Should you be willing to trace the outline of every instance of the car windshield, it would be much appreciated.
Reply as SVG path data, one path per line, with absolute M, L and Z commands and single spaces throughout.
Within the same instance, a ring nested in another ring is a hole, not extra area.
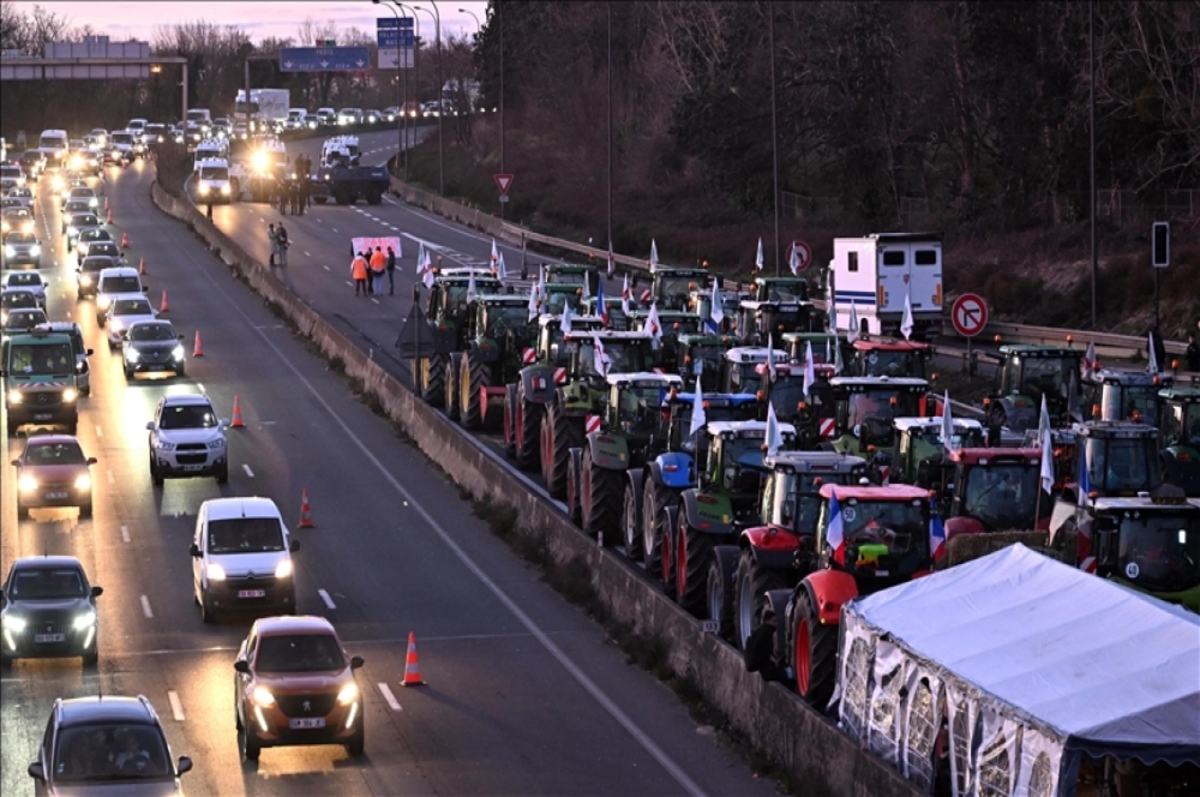
M 110 276 L 104 279 L 101 288 L 102 292 L 111 294 L 126 293 L 136 293 L 140 292 L 139 277 L 132 276 Z
M 86 199 L 95 197 L 94 191 L 90 188 L 77 187 L 71 190 L 71 197 L 74 199 Z
M 31 244 L 36 243 L 37 239 L 32 233 L 15 231 L 6 236 L 5 243 L 10 244 Z
M 229 179 L 229 169 L 226 167 L 215 167 L 205 166 L 200 168 L 200 179 L 205 180 L 223 181 Z
M 110 233 L 106 229 L 100 228 L 94 228 L 82 232 L 80 236 L 80 241 L 107 241 L 112 240 Z
M 99 241 L 89 246 L 87 250 L 89 254 L 102 255 L 115 259 L 118 255 L 118 251 L 116 245 L 107 241 Z
M 49 322 L 43 310 L 25 309 L 24 308 L 10 312 L 6 320 L 4 327 L 10 330 L 16 330 L 25 329 Z
M 159 427 L 163 429 L 181 429 L 214 428 L 218 425 L 218 420 L 210 405 L 205 404 L 169 405 L 163 408 L 159 423 Z
M 266 635 L 260 639 L 255 664 L 256 671 L 262 673 L 284 673 L 339 670 L 345 668 L 345 661 L 337 639 L 329 634 Z
M 28 446 L 25 453 L 25 465 L 81 465 L 86 463 L 86 459 L 79 444 L 75 442 L 41 443 L 31 442 Z
M 862 375 L 869 376 L 909 377 L 924 378 L 923 358 L 913 352 L 876 350 L 864 353 Z
M 149 725 L 90 724 L 64 727 L 60 730 L 56 744 L 53 778 L 56 783 L 95 783 L 112 781 L 174 778 L 161 728 Z
M 1141 589 L 1162 593 L 1181 592 L 1200 585 L 1200 519 L 1195 512 L 1179 513 L 1139 513 L 1127 512 L 1121 521 L 1119 562 L 1117 574 Z
M 153 313 L 152 308 L 148 300 L 142 299 L 130 299 L 126 300 L 119 300 L 114 303 L 112 311 L 113 315 L 149 315 Z
M 131 133 L 123 133 L 119 132 L 113 134 L 111 138 L 113 144 L 120 145 L 131 145 L 133 142 L 133 137 Z
M 18 273 L 10 274 L 7 283 L 9 287 L 42 287 L 42 283 L 40 275 L 34 272 L 22 272 Z
M 77 227 L 94 227 L 99 225 L 99 221 L 95 215 L 89 213 L 87 214 L 76 214 L 71 217 L 71 225 Z
M 172 327 L 168 324 L 137 324 L 129 331 L 129 339 L 133 341 L 160 341 L 175 340 L 177 337 Z
M 226 554 L 276 552 L 285 550 L 282 528 L 278 519 L 271 517 L 240 517 L 208 521 L 208 553 L 213 554 Z
M 9 355 L 11 372 L 19 374 L 24 373 L 49 373 L 66 372 L 74 369 L 75 359 L 68 343 L 33 345 L 13 344 Z
M 7 591 L 9 598 L 13 600 L 47 600 L 81 598 L 87 596 L 84 581 L 78 568 L 68 567 L 46 567 L 42 568 L 23 568 L 14 572 Z
M 1033 530 L 1036 524 L 1034 514 L 1039 504 L 1038 493 L 1041 489 L 1040 478 L 1040 468 L 1017 464 L 998 464 L 972 467 L 967 476 L 964 508 L 967 514 L 980 520 L 988 531 Z M 1049 515 L 1051 501 L 1047 498 L 1040 502 L 1043 516 Z

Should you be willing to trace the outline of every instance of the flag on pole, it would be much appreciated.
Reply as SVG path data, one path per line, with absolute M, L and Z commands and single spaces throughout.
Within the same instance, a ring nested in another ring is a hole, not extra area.
M 629 274 L 625 273 L 621 296 L 622 312 L 627 316 L 631 315 L 632 311 L 631 307 L 632 297 L 632 293 L 629 280 Z
M 701 382 L 697 380 L 696 388 L 689 430 L 689 436 L 694 436 L 706 426 L 706 413 L 705 413 Z
M 811 340 L 806 343 L 805 361 L 803 381 L 803 391 L 805 396 L 811 396 L 811 391 L 816 381 Z
M 951 406 L 948 391 L 947 389 L 944 394 L 942 409 L 942 420 L 941 433 L 944 449 L 948 454 L 954 450 L 953 438 L 954 430 Z
M 784 444 L 784 439 L 781 430 L 773 405 L 768 401 L 768 410 L 766 424 L 765 436 L 766 452 L 767 456 L 775 456 Z
M 844 364 L 842 356 L 840 340 L 835 337 L 834 342 L 834 371 L 835 375 L 841 374 L 844 369 Z
M 710 330 L 715 334 L 719 334 L 721 325 L 725 317 L 723 307 L 722 296 L 715 281 L 714 281 L 710 303 L 710 317 L 706 323 Z
M 1147 339 L 1148 351 L 1148 365 L 1147 369 L 1150 374 L 1156 375 L 1160 373 L 1160 367 L 1158 362 L 1156 348 L 1153 333 L 1148 333 Z
M 860 337 L 860 324 L 856 309 L 856 305 L 852 298 L 849 319 L 849 327 L 847 337 L 848 341 L 852 344 Z
M 610 239 L 607 256 L 607 275 L 610 279 L 614 277 L 616 265 L 611 241 Z
M 1042 458 L 1040 479 L 1041 481 L 1042 490 L 1051 495 L 1055 479 L 1053 464 L 1053 456 L 1050 431 L 1048 428 L 1041 432 L 1041 440 Z
M 911 290 L 906 295 L 905 300 L 904 313 L 900 329 L 906 340 L 909 340 L 914 329 L 914 326 L 911 303 Z
M 609 313 L 605 299 L 603 286 L 605 281 L 598 279 L 596 301 L 597 314 L 601 319 L 605 327 L 609 327 L 610 323 Z
M 764 267 L 764 256 L 761 236 L 758 240 L 755 264 L 757 271 L 762 271 Z
M 833 360 L 831 345 L 831 341 L 829 337 L 826 337 L 825 342 L 825 347 L 824 364 L 832 364 Z
M 498 279 L 502 281 L 507 280 L 507 269 L 503 253 L 501 251 L 496 262 L 495 273 Z
M 606 377 L 612 364 L 612 361 L 605 351 L 603 343 L 599 337 L 593 339 L 594 345 L 594 366 L 596 371 L 602 376 Z
M 582 298 L 585 299 L 590 298 L 591 294 L 590 285 L 591 280 L 590 273 L 585 273 L 582 288 Z
M 465 299 L 468 303 L 477 300 L 477 294 L 475 278 L 475 270 L 472 268 L 469 273 L 469 279 L 467 291 Z
M 426 251 L 423 242 L 419 242 L 419 246 L 416 263 L 416 270 L 418 275 L 422 275 L 424 268 Z
M 419 265 L 423 283 L 428 290 L 433 287 L 435 280 L 434 270 L 431 257 L 427 249 L 422 248 L 423 257 Z
M 659 260 L 657 249 L 654 239 L 652 239 L 649 263 L 649 265 L 652 270 L 658 266 Z
M 800 264 L 800 260 L 797 249 L 793 246 L 791 252 L 789 260 L 789 267 L 794 277 L 798 275 Z
M 539 312 L 539 300 L 540 286 L 534 282 L 530 292 L 528 304 L 528 321 L 532 322 L 538 318 Z
M 772 383 L 776 381 L 776 369 L 774 359 L 773 334 L 769 332 L 766 362 L 769 379 Z
M 494 273 L 496 269 L 498 260 L 498 252 L 494 237 L 491 242 L 490 264 Z
M 561 330 L 564 335 L 568 334 L 572 332 L 571 317 L 571 309 L 569 304 L 564 304 L 564 306 L 560 326 Z
M 830 521 L 826 533 L 826 543 L 831 550 L 834 558 L 841 565 L 845 566 L 845 553 L 844 522 L 836 491 L 832 495 L 830 501 Z
M 945 555 L 946 538 L 942 520 L 937 510 L 936 501 L 931 499 L 931 515 L 929 528 L 930 542 L 930 549 L 934 562 Z
M 652 303 L 646 321 L 646 328 L 650 333 L 652 337 L 652 348 L 657 350 L 660 345 L 662 337 L 662 328 L 657 309 L 657 303 Z
M 1099 365 L 1097 361 L 1094 341 L 1090 341 L 1088 345 L 1087 349 L 1081 364 L 1082 371 L 1081 378 L 1085 381 L 1090 381 L 1094 379 L 1097 371 L 1099 370 Z
M 1080 468 L 1079 477 L 1077 488 L 1078 493 L 1077 498 L 1077 504 L 1084 507 L 1088 501 L 1088 495 L 1091 491 L 1091 486 L 1086 441 L 1084 443 L 1078 446 Z
M 1038 438 L 1040 442 L 1042 437 L 1050 432 L 1052 425 L 1045 396 L 1043 393 L 1041 400 L 1041 405 L 1039 417 L 1038 432 Z

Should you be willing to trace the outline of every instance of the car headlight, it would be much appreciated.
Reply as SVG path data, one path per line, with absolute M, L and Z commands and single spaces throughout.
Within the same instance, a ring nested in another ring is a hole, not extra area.
M 275 699 L 269 690 L 261 686 L 256 686 L 252 693 L 252 699 L 258 706 L 269 707 L 275 704 Z
M 74 402 L 78 397 L 77 391 L 73 388 L 68 388 L 63 391 L 62 397 L 63 401 L 68 402 Z
M 25 473 L 20 476 L 18 484 L 18 489 L 24 493 L 35 492 L 38 488 L 38 483 L 35 477 L 30 474 Z
M 199 192 L 201 195 L 205 195 L 209 193 L 210 189 L 209 185 L 205 183 L 201 183 L 199 187 Z
M 97 307 L 100 309 L 104 309 L 108 308 L 111 303 L 111 298 L 107 296 L 102 296 L 97 299 Z
M 24 396 L 20 391 L 14 389 L 9 391 L 8 398 L 9 403 L 14 404 L 22 404 Z
M 137 362 L 140 358 L 139 352 L 135 349 L 128 347 L 126 347 L 123 352 L 125 359 L 131 362 Z
M 225 448 L 226 442 L 224 437 L 219 436 L 207 442 L 207 446 L 209 450 L 220 450 Z
M 182 361 L 185 356 L 185 348 L 181 345 L 177 345 L 172 353 L 173 358 L 177 361 Z
M 80 284 L 86 286 L 92 284 L 92 279 L 90 275 L 82 274 L 79 279 Z
M 208 563 L 206 569 L 206 574 L 209 581 L 224 581 L 226 578 L 226 573 L 220 565 L 216 563 Z
M 347 705 L 356 700 L 359 695 L 359 690 L 355 682 L 349 682 L 340 691 L 337 696 L 337 702 L 342 705 Z
M 89 609 L 76 617 L 73 623 L 73 627 L 75 631 L 83 630 L 95 625 L 97 618 L 96 612 Z
M 67 233 L 68 237 L 75 237 L 79 234 L 79 230 L 73 225 L 67 227 Z
M 98 199 L 95 197 L 91 197 L 89 200 L 89 206 L 93 208 L 98 207 Z
M 230 196 L 231 190 L 230 185 L 226 184 L 221 186 L 221 193 L 226 196 Z
M 293 565 L 290 559 L 283 559 L 277 566 L 274 574 L 277 579 L 289 578 L 293 572 Z
M 81 491 L 90 490 L 92 486 L 90 474 L 84 473 L 77 477 L 74 483 L 74 488 Z
M 160 450 L 166 452 L 174 451 L 176 447 L 174 443 L 163 440 L 161 438 L 156 441 L 156 447 Z
M 7 258 L 11 258 L 15 256 L 15 248 L 10 245 L 6 245 L 4 248 L 4 253 Z
M 3 619 L 3 626 L 6 630 L 10 630 L 14 632 L 21 632 L 26 628 L 27 624 L 25 620 L 19 617 L 11 615 L 6 615 Z
M 41 246 L 35 244 L 30 248 L 30 252 L 31 256 L 36 257 L 40 256 L 41 252 Z

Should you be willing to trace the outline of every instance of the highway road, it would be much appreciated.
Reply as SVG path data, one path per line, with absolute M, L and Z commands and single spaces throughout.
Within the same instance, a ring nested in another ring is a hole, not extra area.
M 76 303 L 72 264 L 58 233 L 58 212 L 44 189 L 39 199 L 38 232 L 54 255 L 45 259 L 52 319 L 77 319 L 94 354 L 91 398 L 83 400 L 79 435 L 88 455 L 97 456 L 95 518 L 81 521 L 74 510 L 34 510 L 31 520 L 17 522 L 11 466 L 0 471 L 0 569 L 21 555 L 66 554 L 80 557 L 93 583 L 102 585 L 98 671 L 83 671 L 78 660 L 20 661 L 0 678 L 0 794 L 32 793 L 27 772 L 55 697 L 145 693 L 162 718 L 174 755 L 192 756 L 196 768 L 182 778 L 188 793 L 204 795 L 513 794 L 768 794 L 774 791 L 692 719 L 672 691 L 629 663 L 596 624 L 560 598 L 493 536 L 450 482 L 376 416 L 188 231 L 156 210 L 149 197 L 153 169 L 140 162 L 125 170 L 106 169 L 114 232 L 130 234 L 130 262 L 146 259 L 149 294 L 156 305 L 168 291 L 171 320 L 189 345 L 200 330 L 205 356 L 189 360 L 187 379 L 124 381 L 118 353 L 108 351 L 90 301 Z M 327 616 L 338 628 L 350 652 L 367 659 L 358 676 L 366 698 L 366 755 L 353 760 L 338 746 L 266 750 L 257 764 L 239 763 L 233 714 L 233 658 L 250 618 L 235 617 L 204 625 L 191 599 L 188 547 L 198 508 L 204 499 L 257 494 L 275 499 L 302 545 L 296 556 L 299 612 Z M 294 242 L 285 279 L 321 312 L 356 333 L 385 360 L 410 304 L 418 239 L 457 262 L 486 261 L 491 241 L 387 200 L 383 206 L 318 207 L 301 218 L 285 217 Z M 163 393 L 205 391 L 227 417 L 237 396 L 247 427 L 229 431 L 232 467 L 228 486 L 204 478 L 150 486 L 145 423 Z M 400 234 L 406 242 L 395 296 L 355 298 L 348 281 L 350 236 Z M 214 220 L 267 258 L 266 224 L 280 216 L 263 206 L 216 207 Z M 408 633 L 415 632 L 425 687 L 401 688 Z M 302 489 L 310 493 L 315 529 L 296 530 Z M 364 150 L 382 149 L 387 133 L 364 137 Z M 7 460 L 17 456 L 24 439 L 9 438 Z M 507 250 L 506 261 L 519 265 L 519 253 Z

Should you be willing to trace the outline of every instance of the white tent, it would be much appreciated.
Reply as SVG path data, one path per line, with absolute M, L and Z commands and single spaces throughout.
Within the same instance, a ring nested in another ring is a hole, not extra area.
M 1015 545 L 974 561 L 850 602 L 843 608 L 837 693 L 840 723 L 849 734 L 893 764 L 908 778 L 929 789 L 933 776 L 934 747 L 943 716 L 948 720 L 952 780 L 955 795 L 1006 795 L 1046 797 L 1074 794 L 1081 756 L 1200 764 L 1200 617 Z

